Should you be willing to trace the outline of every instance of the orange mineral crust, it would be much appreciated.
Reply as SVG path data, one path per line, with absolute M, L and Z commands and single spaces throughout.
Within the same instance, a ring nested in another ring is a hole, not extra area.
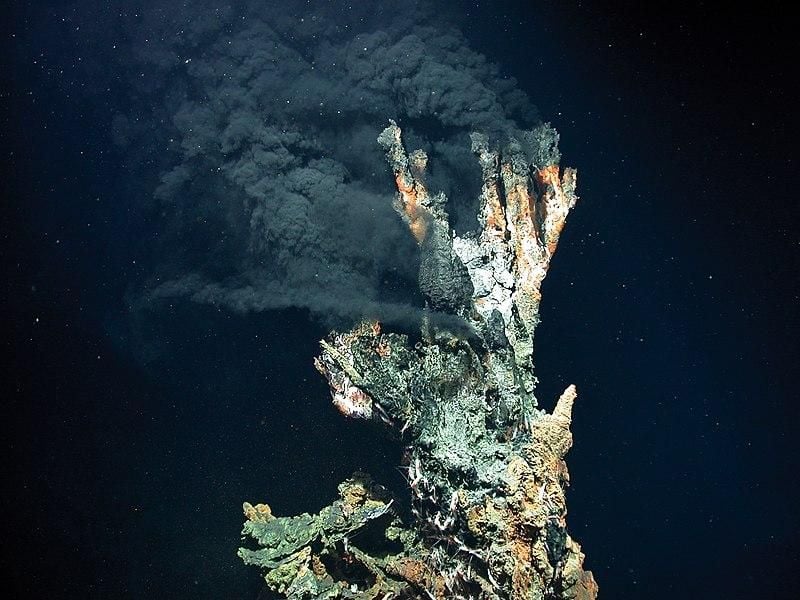
M 449 226 L 444 194 L 431 194 L 424 180 L 428 157 L 421 150 L 407 154 L 398 125 L 393 122 L 378 136 L 394 176 L 394 208 L 420 246 L 419 291 L 425 300 L 416 337 L 368 319 L 346 332 L 334 332 L 321 341 L 321 353 L 314 363 L 328 382 L 333 405 L 346 417 L 369 420 L 389 428 L 402 446 L 407 514 L 397 510 L 387 490 L 360 474 L 340 485 L 340 499 L 314 515 L 274 518 L 266 505 L 245 505 L 245 533 L 259 542 L 259 550 L 239 549 L 244 561 L 264 568 L 269 589 L 292 599 L 350 598 L 354 600 L 422 599 L 433 600 L 594 600 L 599 592 L 591 572 L 583 568 L 584 553 L 567 531 L 566 488 L 570 480 L 565 457 L 572 444 L 572 412 L 577 394 L 574 385 L 566 388 L 550 413 L 537 408 L 532 356 L 542 285 L 568 213 L 575 206 L 575 170 L 558 168 L 555 131 L 544 126 L 523 135 L 527 146 L 512 140 L 502 148 L 492 148 L 486 135 L 474 132 L 470 140 L 483 177 L 475 232 L 457 236 Z

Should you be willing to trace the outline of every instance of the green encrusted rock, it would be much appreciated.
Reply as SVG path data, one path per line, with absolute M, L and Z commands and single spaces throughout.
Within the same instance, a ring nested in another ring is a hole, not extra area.
M 244 539 L 252 539 L 260 547 L 256 549 L 240 548 L 239 555 L 245 563 L 262 569 L 266 583 L 271 590 L 296 600 L 337 598 L 360 599 L 391 597 L 403 597 L 411 586 L 396 573 L 404 571 L 396 566 L 420 554 L 422 549 L 417 534 L 406 527 L 392 511 L 393 501 L 382 486 L 375 485 L 367 474 L 358 473 L 338 486 L 340 498 L 314 515 L 305 514 L 292 517 L 274 517 L 266 506 L 245 504 L 246 521 L 242 533 Z M 357 540 L 368 538 L 374 544 L 384 540 L 385 547 L 376 557 L 359 548 Z
M 262 564 L 271 563 L 291 555 L 307 545 L 319 535 L 319 529 L 315 518 L 308 514 L 304 514 L 292 517 L 277 518 L 267 522 L 253 521 L 246 521 L 242 533 L 256 540 L 261 549 L 253 553 Z
M 594 600 L 598 590 L 590 571 L 583 571 L 583 552 L 567 533 L 565 488 L 569 478 L 564 458 L 572 443 L 570 427 L 576 388 L 569 385 L 550 414 L 538 407 L 532 358 L 542 284 L 568 214 L 575 204 L 575 170 L 559 168 L 558 133 L 545 124 L 499 149 L 491 149 L 487 135 L 472 135 L 472 147 L 481 167 L 483 182 L 479 203 L 478 232 L 456 236 L 448 226 L 444 195 L 430 193 L 426 185 L 427 156 L 420 150 L 407 155 L 399 127 L 393 121 L 379 137 L 398 187 L 394 207 L 421 248 L 419 284 L 428 306 L 418 342 L 412 344 L 408 336 L 384 331 L 378 322 L 364 322 L 347 332 L 335 332 L 321 342 L 322 352 L 314 363 L 329 383 L 334 406 L 347 417 L 384 422 L 402 440 L 412 519 L 407 525 L 392 511 L 393 499 L 362 473 L 339 485 L 340 498 L 314 515 L 274 518 L 266 505 L 244 505 L 247 518 L 243 533 L 260 547 L 238 551 L 244 562 L 262 567 L 268 587 L 290 599 L 340 598 L 357 600 L 424 599 L 503 600 Z

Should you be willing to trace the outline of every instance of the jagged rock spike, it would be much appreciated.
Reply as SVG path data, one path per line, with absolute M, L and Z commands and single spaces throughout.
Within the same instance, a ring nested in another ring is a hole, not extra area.
M 486 135 L 472 134 L 472 149 L 480 164 L 483 180 L 476 236 L 458 236 L 449 231 L 443 196 L 431 196 L 424 182 L 427 157 L 422 151 L 406 154 L 399 126 L 393 122 L 379 135 L 397 186 L 395 207 L 421 247 L 420 288 L 431 306 L 470 326 L 476 335 L 464 336 L 444 325 L 425 325 L 421 341 L 413 345 L 407 335 L 383 331 L 377 322 L 364 322 L 346 333 L 331 333 L 314 363 L 329 383 L 334 406 L 347 416 L 381 421 L 394 430 L 405 446 L 404 466 L 411 502 L 411 522 L 405 524 L 390 510 L 393 500 L 361 473 L 339 486 L 340 499 L 313 516 L 275 517 L 267 505 L 245 503 L 245 536 L 255 540 L 259 549 L 239 549 L 243 561 L 263 568 L 268 587 L 292 600 L 350 599 L 355 600 L 426 599 L 525 600 L 594 600 L 598 589 L 591 572 L 583 570 L 584 553 L 567 532 L 565 490 L 570 478 L 564 458 L 572 444 L 571 422 L 576 390 L 572 384 L 561 394 L 551 415 L 535 408 L 532 351 L 541 287 L 569 210 L 575 205 L 575 170 L 559 170 L 556 131 L 543 125 L 524 137 L 528 150 L 513 141 L 504 152 L 490 148 Z M 369 529 L 372 543 L 384 539 L 386 547 L 376 552 L 368 551 L 354 534 Z

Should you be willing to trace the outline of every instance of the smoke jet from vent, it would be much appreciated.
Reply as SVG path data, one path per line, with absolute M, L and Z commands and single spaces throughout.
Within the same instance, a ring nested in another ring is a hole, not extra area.
M 162 76 L 158 84 L 148 83 L 150 95 L 162 103 L 152 116 L 159 119 L 163 171 L 154 195 L 163 216 L 160 256 L 145 302 L 181 297 L 247 312 L 299 306 L 338 325 L 368 316 L 396 322 L 417 321 L 422 301 L 415 291 L 420 251 L 402 229 L 391 208 L 391 176 L 374 141 L 390 116 L 398 119 L 410 144 L 425 150 L 434 166 L 428 174 L 430 190 L 447 193 L 452 226 L 462 231 L 474 227 L 474 210 L 480 190 L 480 167 L 469 151 L 469 135 L 476 130 L 498 140 L 517 140 L 522 146 L 529 137 L 523 130 L 537 124 L 535 108 L 511 79 L 502 77 L 497 67 L 469 48 L 460 33 L 435 26 L 437 19 L 423 3 L 395 13 L 363 6 L 359 15 L 339 2 L 319 8 L 300 3 L 277 9 L 257 2 L 239 10 L 154 16 L 138 35 L 167 41 L 142 44 L 137 58 Z M 135 120 L 130 116 L 119 116 L 117 130 Z M 131 144 L 129 131 L 115 131 L 117 138 Z

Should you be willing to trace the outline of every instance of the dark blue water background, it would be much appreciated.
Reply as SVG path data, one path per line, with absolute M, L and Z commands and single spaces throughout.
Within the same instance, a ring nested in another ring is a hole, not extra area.
M 579 168 L 581 202 L 570 218 L 545 286 L 536 352 L 540 402 L 547 408 L 569 382 L 579 387 L 571 455 L 570 529 L 584 547 L 604 598 L 791 598 L 798 581 L 797 322 L 796 119 L 785 87 L 793 47 L 777 8 L 758 15 L 720 13 L 702 4 L 686 12 L 666 3 L 605 8 L 596 3 L 481 2 L 460 4 L 455 24 L 475 47 L 513 76 L 561 133 L 564 162 Z M 109 148 L 109 117 L 130 103 L 124 84 L 105 93 L 85 93 L 97 80 L 79 55 L 98 50 L 73 28 L 92 19 L 92 3 L 16 3 L 3 29 L 2 97 L 4 318 L 3 558 L 10 597 L 256 598 L 261 590 L 257 574 L 236 559 L 242 500 L 268 501 L 279 515 L 315 510 L 331 499 L 340 480 L 359 467 L 400 489 L 399 450 L 376 429 L 345 421 L 329 405 L 326 387 L 310 362 L 326 329 L 300 309 L 242 315 L 183 300 L 131 317 L 130 294 L 149 275 L 160 224 L 142 198 L 151 198 L 154 180 L 131 184 L 129 159 Z M 56 77 L 37 65 L 37 54 L 59 55 L 67 70 Z M 135 158 L 151 162 L 157 178 L 159 156 Z

